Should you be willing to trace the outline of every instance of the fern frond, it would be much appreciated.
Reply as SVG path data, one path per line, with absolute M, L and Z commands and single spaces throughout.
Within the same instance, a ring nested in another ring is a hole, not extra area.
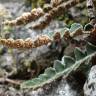
M 83 26 L 81 24 L 76 23 L 72 24 L 72 25 L 70 29 L 66 28 L 63 28 L 65 29 L 58 32 L 50 32 L 52 33 L 49 32 L 44 35 L 39 36 L 34 40 L 33 40 L 30 38 L 24 39 L 26 40 L 21 39 L 13 40 L 12 38 L 8 39 L 4 39 L 0 38 L 0 44 L 11 48 L 19 48 L 17 49 L 22 48 L 26 48 L 24 49 L 31 48 L 36 48 L 41 46 L 46 45 L 50 42 L 51 43 L 52 42 L 56 42 L 60 43 L 61 41 L 59 40 L 63 39 L 68 40 L 72 38 L 76 37 L 80 35 L 82 35 L 86 32 L 83 32 Z
M 42 87 L 47 84 L 48 84 L 61 77 L 62 76 L 67 76 L 72 72 L 77 70 L 78 68 L 87 67 L 90 65 L 85 63 L 87 62 L 85 61 L 92 60 L 92 57 L 95 56 L 96 56 L 96 46 L 92 45 L 93 44 L 88 43 L 86 47 L 86 52 L 84 53 L 78 48 L 76 48 L 74 52 L 75 56 L 75 59 L 71 58 L 73 57 L 68 56 L 64 56 L 64 64 L 61 63 L 63 62 L 56 60 L 54 63 L 53 69 L 52 67 L 46 69 L 44 73 L 38 76 L 38 77 L 31 80 L 26 81 L 21 84 L 21 88 L 24 89 L 29 88 L 34 89 L 38 89 L 36 88 Z M 86 53 L 88 54 L 85 54 Z
M 7 21 L 6 21 L 2 24 L 12 26 L 17 26 L 18 25 L 19 26 L 20 25 L 29 23 L 36 20 L 42 16 L 44 15 L 44 13 L 42 9 L 40 8 L 35 9 L 37 8 L 35 8 L 30 12 L 23 13 L 19 18 L 18 16 L 15 20 Z
M 44 36 L 39 36 L 36 38 L 37 39 L 33 41 L 31 38 L 28 38 L 24 40 L 22 39 L 15 39 L 17 40 L 9 39 L 0 39 L 0 44 L 11 48 L 36 48 L 40 46 L 48 44 L 48 43 L 52 41 L 51 40 L 48 36 L 42 35 Z
M 47 26 L 48 26 L 51 21 L 57 16 L 61 16 L 59 15 L 64 14 L 65 11 L 74 6 L 85 1 L 86 0 L 69 0 L 69 1 L 62 3 L 56 7 L 55 7 L 47 13 L 44 15 L 43 19 L 38 22 L 39 23 L 33 24 L 31 28 L 36 29 L 43 29 Z

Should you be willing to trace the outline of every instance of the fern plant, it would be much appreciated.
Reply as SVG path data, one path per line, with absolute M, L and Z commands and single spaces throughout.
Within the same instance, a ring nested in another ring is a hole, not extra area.
M 21 84 L 21 88 L 23 89 L 24 88 L 30 88 L 35 89 L 40 87 L 44 87 L 43 86 L 50 83 L 58 78 L 60 78 L 62 76 L 68 76 L 68 73 L 69 75 L 72 71 L 76 71 L 79 67 L 84 66 L 88 66 L 85 62 L 89 60 L 92 60 L 92 57 L 95 56 L 96 56 L 96 46 L 95 46 L 90 43 L 89 42 L 86 46 L 86 52 L 82 52 L 79 48 L 75 48 L 74 52 L 75 56 L 75 59 L 69 56 L 64 56 L 64 62 L 56 60 L 54 63 L 53 67 L 47 68 L 44 73 L 39 75 L 38 77 L 31 80 L 26 81 Z
M 87 62 L 88 64 L 86 64 L 86 62 L 92 60 L 92 57 L 95 56 L 96 56 L 96 46 L 88 42 L 86 46 L 86 51 L 83 52 L 80 48 L 75 48 L 74 52 L 75 58 L 74 58 L 70 56 L 64 56 L 61 61 L 58 60 L 54 61 L 54 63 L 53 67 L 46 68 L 43 74 L 41 74 L 36 78 L 34 78 L 31 80 L 26 81 L 20 84 L 21 89 L 27 89 L 25 88 L 31 89 L 29 88 L 36 89 L 42 87 L 47 84 L 51 83 L 55 80 L 63 76 L 68 76 L 71 72 L 75 71 L 79 68 L 82 68 L 83 66 L 87 68 L 89 65 L 89 62 Z M 59 41 L 62 39 L 66 39 L 66 43 L 70 38 L 72 40 L 74 40 L 74 38 L 80 35 L 83 35 L 87 32 L 83 31 L 83 27 L 81 24 L 75 23 L 73 24 L 72 24 L 70 29 L 66 28 L 65 28 L 60 32 L 56 32 L 55 35 L 53 31 L 53 33 L 47 33 L 43 35 L 45 36 L 39 36 L 34 40 L 30 39 L 32 38 L 27 38 L 26 40 L 20 39 L 15 40 L 11 38 L 7 39 L 4 39 L 0 38 L 0 44 L 6 46 L 10 47 L 11 48 L 19 48 L 17 49 L 25 48 L 29 49 L 30 48 L 36 48 L 41 46 L 46 45 L 51 42 L 51 43 L 55 41 Z M 69 0 L 71 1 L 64 2 L 56 5 L 56 8 L 54 5 L 53 8 L 47 13 L 43 12 L 43 10 L 39 8 L 35 9 L 33 9 L 30 13 L 26 13 L 19 17 L 14 20 L 10 21 L 7 21 L 2 24 L 4 24 L 13 27 L 11 26 L 25 25 L 30 22 L 35 21 L 40 18 L 43 17 L 43 19 L 42 19 L 37 23 L 36 24 L 34 23 L 31 28 L 36 29 L 41 29 L 41 30 L 45 28 L 56 16 L 61 15 L 68 9 L 72 7 L 81 2 L 81 3 L 85 0 Z M 88 33 L 91 37 L 94 36 L 95 36 L 96 39 L 96 28 L 94 28 L 94 24 L 90 27 L 92 27 L 92 31 L 91 29 Z M 70 41 L 68 41 L 68 42 L 72 42 Z M 95 38 L 94 40 L 96 40 Z
M 49 32 L 39 36 L 34 40 L 33 40 L 30 38 L 26 38 L 25 40 L 21 39 L 17 39 L 15 40 L 11 38 L 6 39 L 0 38 L 0 44 L 1 44 L 10 48 L 27 49 L 30 48 L 35 48 L 45 45 L 49 44 L 48 43 L 56 41 L 57 40 L 55 39 L 60 39 L 64 37 L 65 38 L 69 38 L 69 37 L 73 38 L 79 35 L 82 35 L 84 33 L 83 30 L 83 26 L 81 24 L 77 23 L 73 23 L 70 29 L 66 27 L 60 31 L 58 32 Z M 59 38 L 58 37 L 59 35 Z

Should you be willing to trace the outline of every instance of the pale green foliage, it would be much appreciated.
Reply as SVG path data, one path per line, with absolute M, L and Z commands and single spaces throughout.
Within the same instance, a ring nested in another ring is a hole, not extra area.
M 63 58 L 64 60 L 62 61 L 65 63 L 61 63 L 63 62 L 61 61 L 58 60 L 54 61 L 53 69 L 52 67 L 46 69 L 44 73 L 39 75 L 38 77 L 31 80 L 26 81 L 21 84 L 21 88 L 23 89 L 24 88 L 30 88 L 35 89 L 40 87 L 44 87 L 43 86 L 50 83 L 58 78 L 60 78 L 62 76 L 68 76 L 68 74 L 69 74 L 73 71 L 75 71 L 79 68 L 88 68 L 86 67 L 90 66 L 89 62 L 86 61 L 90 60 L 89 61 L 93 58 L 92 57 L 96 55 L 96 46 L 93 45 L 89 43 L 86 45 L 86 52 L 82 52 L 79 48 L 75 48 L 74 52 L 75 56 L 75 59 L 69 56 L 64 56 Z

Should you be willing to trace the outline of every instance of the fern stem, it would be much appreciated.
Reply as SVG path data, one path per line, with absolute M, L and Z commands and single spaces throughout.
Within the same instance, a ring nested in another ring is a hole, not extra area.
M 61 16 L 59 15 L 64 14 L 65 11 L 74 6 L 85 1 L 86 0 L 69 0 L 69 1 L 62 3 L 56 7 L 55 7 L 43 16 L 42 20 L 41 20 L 37 23 L 32 25 L 32 27 L 30 28 L 37 29 L 43 29 L 47 26 L 48 26 L 51 21 L 57 16 Z

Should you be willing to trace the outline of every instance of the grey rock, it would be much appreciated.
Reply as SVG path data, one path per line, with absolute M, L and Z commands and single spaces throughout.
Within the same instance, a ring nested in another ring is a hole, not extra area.
M 88 79 L 86 81 L 84 85 L 84 93 L 85 95 L 83 96 L 96 96 L 96 65 L 92 67 L 89 73 Z

